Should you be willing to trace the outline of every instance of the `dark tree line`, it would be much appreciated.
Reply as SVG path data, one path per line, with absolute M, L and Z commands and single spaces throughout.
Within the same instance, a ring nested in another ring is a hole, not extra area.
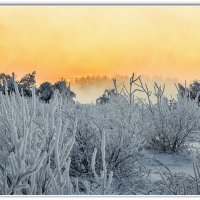
M 69 98 L 68 99 L 68 100 L 72 100 L 76 97 L 75 93 L 71 91 L 70 86 L 70 84 L 66 84 L 68 83 L 63 79 L 53 84 L 49 82 L 42 82 L 38 88 L 36 86 L 36 82 L 35 78 L 36 74 L 35 70 L 34 72 L 27 74 L 18 81 L 16 80 L 15 75 L 13 72 L 11 76 L 10 74 L 0 73 L 0 91 L 4 94 L 6 93 L 10 94 L 15 92 L 15 87 L 14 82 L 15 82 L 21 95 L 23 95 L 22 94 L 27 97 L 31 97 L 32 95 L 32 88 L 35 88 L 36 94 L 37 95 L 38 95 L 40 99 L 48 103 L 49 101 L 53 96 L 55 91 L 58 90 L 61 96 Z M 6 83 L 7 84 L 7 92 L 6 90 Z
M 197 101 L 199 104 L 200 106 L 200 82 L 196 80 L 192 82 L 189 86 L 190 87 L 183 86 L 183 85 L 179 83 L 177 87 L 178 91 L 180 96 L 183 97 L 185 96 L 193 100 L 197 100 Z
M 96 98 L 96 103 L 99 104 L 104 104 L 110 102 L 110 99 L 115 96 L 117 96 L 117 94 L 115 90 L 116 89 L 106 89 L 102 95 L 103 96 L 100 96 L 97 100 Z

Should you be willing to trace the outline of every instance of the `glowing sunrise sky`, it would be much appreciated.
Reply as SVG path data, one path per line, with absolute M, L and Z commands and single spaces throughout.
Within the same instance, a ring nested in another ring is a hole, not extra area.
M 96 74 L 112 76 L 116 74 L 127 75 L 133 72 L 149 76 L 157 76 L 177 78 L 180 80 L 200 79 L 200 7 L 186 6 L 97 6 L 6 6 L 0 6 L 0 71 L 9 73 L 14 71 L 19 77 L 36 69 L 38 81 L 48 80 L 55 81 L 63 77 L 70 77 Z

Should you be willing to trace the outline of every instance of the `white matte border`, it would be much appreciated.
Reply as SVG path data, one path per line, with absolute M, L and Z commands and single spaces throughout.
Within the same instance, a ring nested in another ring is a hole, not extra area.
M 88 1 L 82 0 L 42 0 L 19 0 L 0 0 L 0 4 L 40 4 L 80 4 L 93 4 L 91 5 L 98 4 L 96 5 L 103 4 L 143 4 L 157 4 L 164 5 L 168 4 L 172 5 L 183 4 L 189 5 L 194 4 L 200 4 L 200 0 L 161 0 L 153 0 L 155 1 L 149 0 L 109 0 L 86 0 Z

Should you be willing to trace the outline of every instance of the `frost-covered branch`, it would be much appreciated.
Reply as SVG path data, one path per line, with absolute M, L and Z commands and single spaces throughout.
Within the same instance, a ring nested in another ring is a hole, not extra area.
M 92 171 L 97 182 L 100 185 L 101 189 L 101 194 L 104 195 L 105 195 L 108 190 L 109 189 L 112 182 L 113 173 L 114 172 L 110 171 L 109 176 L 107 172 L 106 159 L 105 157 L 106 155 L 105 151 L 106 141 L 105 131 L 103 130 L 102 132 L 101 147 L 102 163 L 103 167 L 103 171 L 101 171 L 101 175 L 99 177 L 97 174 L 95 169 L 96 157 L 97 153 L 97 149 L 95 148 L 92 156 L 91 167 Z

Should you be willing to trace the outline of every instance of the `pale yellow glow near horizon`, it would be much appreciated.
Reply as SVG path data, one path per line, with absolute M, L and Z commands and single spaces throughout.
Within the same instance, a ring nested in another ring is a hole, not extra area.
M 9 73 L 14 71 L 19 77 L 36 69 L 38 81 L 55 81 L 63 77 L 71 77 L 97 74 L 111 76 L 117 74 L 128 75 L 134 72 L 148 76 L 158 76 L 176 78 L 180 80 L 200 79 L 200 7 L 187 6 L 0 6 L 0 70 Z

